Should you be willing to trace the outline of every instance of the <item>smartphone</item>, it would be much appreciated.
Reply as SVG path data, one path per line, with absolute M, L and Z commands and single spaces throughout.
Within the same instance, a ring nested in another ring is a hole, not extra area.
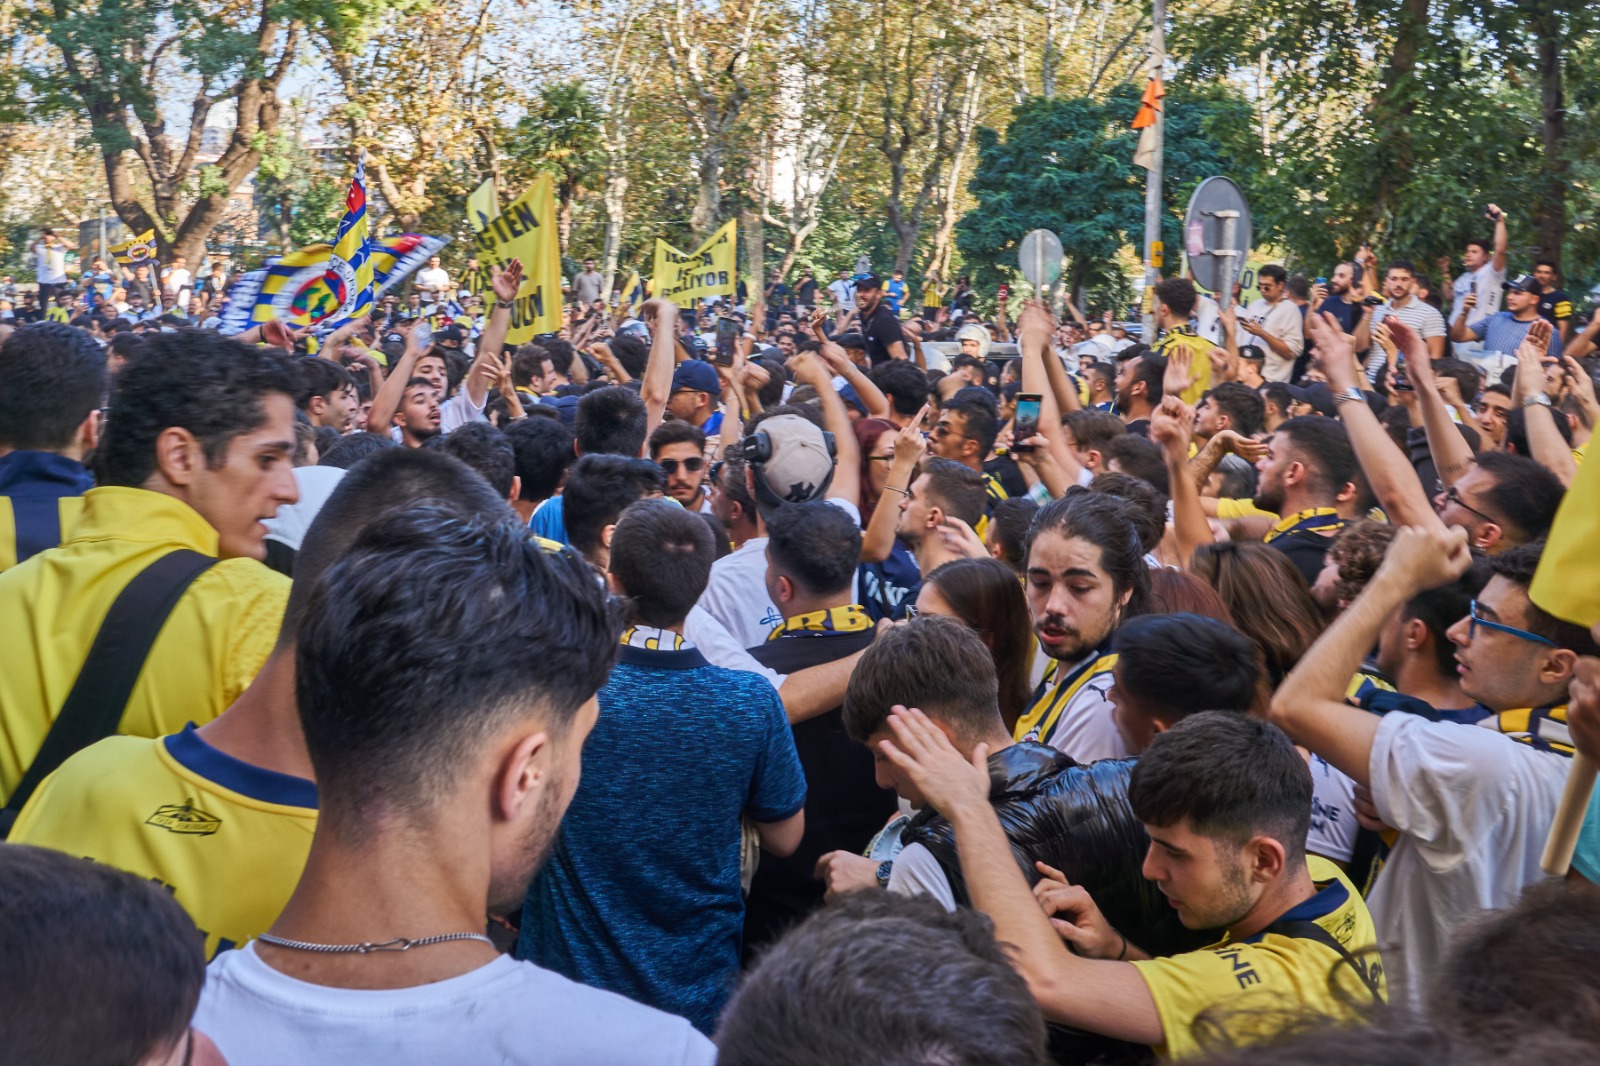
M 1007 299 L 1009 295 L 1009 289 L 1007 285 L 1001 284 L 998 289 L 997 296 L 1000 299 Z
M 1394 375 L 1394 390 L 1399 391 L 1414 392 L 1414 387 L 1410 384 L 1405 367 L 1405 361 L 1403 356 L 1397 356 L 1396 368 Z
M 1023 442 L 1039 434 L 1042 394 L 1028 394 L 1018 393 L 1013 422 L 1012 450 L 1018 452 L 1031 452 L 1033 447 Z
M 739 322 L 731 317 L 719 317 L 716 322 L 715 331 L 715 363 L 724 366 L 732 366 L 735 348 L 741 329 Z
M 1313 283 L 1314 285 L 1326 287 L 1328 284 L 1328 279 L 1325 277 L 1318 277 L 1313 279 Z
M 425 350 L 431 346 L 433 334 L 432 327 L 425 318 L 419 320 L 413 331 L 414 345 L 420 350 Z

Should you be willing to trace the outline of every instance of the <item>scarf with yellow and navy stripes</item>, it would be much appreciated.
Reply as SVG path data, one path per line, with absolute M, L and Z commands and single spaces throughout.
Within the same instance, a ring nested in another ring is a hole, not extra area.
M 862 606 L 850 604 L 788 617 L 768 635 L 768 641 L 776 640 L 785 635 L 796 635 L 856 632 L 871 629 L 875 624 Z

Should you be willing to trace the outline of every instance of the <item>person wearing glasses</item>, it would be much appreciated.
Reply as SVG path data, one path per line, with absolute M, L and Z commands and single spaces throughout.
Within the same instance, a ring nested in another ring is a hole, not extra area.
M 709 489 L 707 483 L 706 435 L 701 429 L 685 421 L 669 420 L 657 427 L 648 440 L 650 456 L 666 473 L 666 494 L 691 512 L 709 511 Z
M 696 360 L 687 360 L 678 364 L 674 370 L 666 409 L 672 416 L 700 429 L 707 437 L 719 435 L 723 416 L 719 408 L 722 391 L 722 381 L 712 363 Z
M 1436 720 L 1419 713 L 1373 714 L 1344 702 L 1345 685 L 1392 617 L 1420 594 L 1458 580 L 1473 563 L 1467 530 L 1430 525 L 1402 527 L 1373 579 L 1285 679 L 1272 702 L 1271 718 L 1301 744 L 1353 779 L 1394 842 L 1368 897 L 1381 943 L 1399 948 L 1385 953 L 1392 995 L 1418 1003 L 1427 975 L 1436 971 L 1454 934 L 1480 912 L 1514 906 L 1524 889 L 1543 878 L 1538 861 L 1567 776 L 1573 751 L 1566 725 L 1566 703 L 1579 658 L 1600 653 L 1588 630 L 1546 614 L 1527 595 L 1544 545 L 1527 543 L 1486 559 L 1491 576 L 1448 631 L 1462 691 L 1483 713 L 1474 726 Z

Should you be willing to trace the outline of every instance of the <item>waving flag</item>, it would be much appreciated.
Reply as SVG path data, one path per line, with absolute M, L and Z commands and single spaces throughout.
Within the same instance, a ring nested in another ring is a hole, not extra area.
M 380 299 L 391 289 L 397 286 L 449 243 L 451 238 L 413 234 L 402 234 L 374 239 L 371 248 L 375 286 L 374 299 Z
M 647 288 L 637 270 L 633 270 L 620 293 L 622 305 L 628 317 L 637 317 L 639 310 L 648 298 Z
M 130 266 L 142 262 L 150 262 L 155 258 L 156 246 L 153 229 L 135 237 L 131 237 L 107 249 L 117 263 Z
M 365 151 L 359 158 L 346 201 L 346 212 L 340 223 L 325 275 L 325 284 L 339 301 L 339 306 L 328 318 L 334 327 L 370 311 L 374 298 L 373 266 L 371 261 L 364 168 Z

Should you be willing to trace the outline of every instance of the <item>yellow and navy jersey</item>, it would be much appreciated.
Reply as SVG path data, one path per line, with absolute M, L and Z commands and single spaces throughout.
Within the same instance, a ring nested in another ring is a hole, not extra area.
M 242 944 L 268 929 L 285 905 L 303 870 L 317 820 L 317 793 L 313 782 L 251 765 L 208 745 L 191 726 L 179 733 L 158 738 L 109 737 L 75 754 L 43 782 L 21 812 L 10 836 L 11 842 L 47 847 L 122 869 L 166 886 L 205 936 L 207 958 Z
M 1571 319 L 1573 315 L 1573 306 L 1568 295 L 1562 289 L 1555 289 L 1550 292 L 1541 294 L 1537 307 L 1538 313 L 1558 328 L 1561 322 Z
M 1357 1021 L 1359 1009 L 1387 996 L 1383 965 L 1377 951 L 1376 929 L 1366 905 L 1347 878 L 1327 859 L 1308 855 L 1307 866 L 1318 892 L 1280 917 L 1260 934 L 1240 941 L 1225 940 L 1197 951 L 1133 963 L 1148 987 L 1163 1025 L 1164 1042 L 1155 1049 L 1165 1058 L 1191 1057 L 1204 1051 L 1196 1036 L 1196 1020 L 1205 1015 L 1218 1021 L 1237 1044 L 1255 1042 L 1278 1034 L 1284 1017 L 1300 1017 L 1309 1012 L 1344 1021 Z
M 986 495 L 985 506 L 985 513 L 979 520 L 974 530 L 980 539 L 986 539 L 989 521 L 997 504 L 1010 498 L 999 479 L 991 473 L 982 472 Z
M 1164 359 L 1168 358 L 1174 350 L 1181 348 L 1187 350 L 1190 355 L 1190 371 L 1193 379 L 1191 385 L 1180 394 L 1183 402 L 1192 406 L 1197 405 L 1200 399 L 1211 387 L 1212 373 L 1210 353 L 1216 346 L 1206 339 L 1199 336 L 1191 325 L 1186 324 L 1167 331 L 1152 348 L 1153 353 Z
M 80 462 L 54 453 L 17 450 L 0 457 L 0 571 L 6 570 L 42 551 L 59 546 L 76 524 L 83 507 L 83 493 L 93 487 L 93 480 Z
M 1066 668 L 1058 661 L 1051 662 L 1035 691 L 1032 702 L 1016 724 L 1013 731 L 1015 741 L 1031 740 L 1059 747 L 1054 736 L 1064 720 L 1071 721 L 1075 716 L 1068 711 L 1080 696 L 1096 704 L 1106 702 L 1118 656 L 1109 650 L 1109 642 L 1075 665 Z
M 178 548 L 216 557 L 219 534 L 193 508 L 169 495 L 137 488 L 97 487 L 85 494 L 82 514 L 64 543 L 0 574 L 0 647 L 5 648 L 4 668 L 0 668 L 0 796 L 9 796 L 33 760 L 73 686 L 90 647 L 113 602 L 133 578 L 158 559 Z M 204 724 L 234 702 L 255 676 L 278 641 L 290 580 L 251 558 L 236 558 L 217 561 L 190 584 L 157 634 L 116 732 L 151 738 L 175 732 L 191 721 Z

